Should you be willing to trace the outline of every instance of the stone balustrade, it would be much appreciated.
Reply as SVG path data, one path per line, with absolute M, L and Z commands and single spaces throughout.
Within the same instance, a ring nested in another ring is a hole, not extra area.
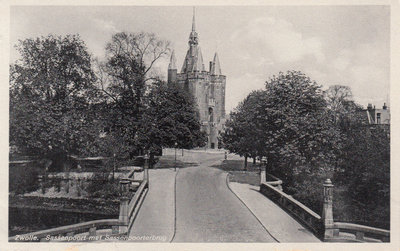
M 260 185 L 260 192 L 283 208 L 296 218 L 302 223 L 309 227 L 317 235 L 320 231 L 320 225 L 321 217 L 303 204 L 290 196 L 283 192 L 281 187 L 282 181 L 280 180 L 270 181 L 268 182 L 263 179 Z M 262 171 L 261 177 L 266 177 L 265 172 L 266 171 Z
M 80 234 L 88 233 L 89 237 L 96 236 L 96 233 L 99 228 L 103 229 L 110 228 L 112 229 L 111 235 L 117 235 L 124 234 L 119 231 L 119 227 L 124 225 L 127 223 L 117 220 L 119 219 L 107 219 L 103 220 L 97 220 L 86 222 L 65 226 L 44 230 L 11 237 L 7 238 L 10 242 L 21 241 L 48 241 L 52 240 L 48 237 L 73 236 Z
M 332 242 L 342 242 L 346 241 L 351 242 L 390 242 L 390 231 L 378 228 L 371 227 L 357 224 L 349 223 L 338 222 L 334 222 L 334 223 L 331 229 L 333 234 L 325 238 L 325 241 Z
M 333 215 L 333 185 L 330 179 L 325 180 L 323 193 L 324 197 L 322 212 L 322 216 L 320 216 L 304 205 L 282 191 L 282 181 L 273 175 L 267 174 L 263 169 L 260 176 L 261 180 L 260 188 L 260 192 L 283 208 L 305 225 L 311 229 L 316 235 L 321 237 L 326 242 L 390 242 L 390 231 L 386 230 L 352 223 L 334 222 Z

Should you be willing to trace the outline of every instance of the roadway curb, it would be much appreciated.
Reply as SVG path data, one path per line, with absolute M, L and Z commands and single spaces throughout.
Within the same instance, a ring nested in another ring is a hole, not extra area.
M 177 176 L 179 172 L 180 169 L 178 168 L 175 175 L 174 182 L 174 230 L 173 235 L 170 241 L 168 242 L 172 243 L 175 237 L 176 233 L 176 225 L 177 221 L 176 212 L 176 186 Z
M 239 200 L 250 212 L 257 220 L 265 230 L 276 242 L 280 243 L 280 241 L 273 236 L 266 227 L 255 214 L 244 202 L 232 189 L 229 184 L 229 173 L 227 173 L 226 178 L 226 184 L 228 188 Z

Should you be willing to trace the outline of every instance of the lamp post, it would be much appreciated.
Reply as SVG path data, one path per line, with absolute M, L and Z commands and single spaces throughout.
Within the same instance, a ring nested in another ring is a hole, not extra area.
M 175 168 L 175 172 L 176 172 L 176 168 L 177 154 L 177 145 L 178 145 L 176 141 L 174 145 L 175 147 L 175 166 L 174 164 Z

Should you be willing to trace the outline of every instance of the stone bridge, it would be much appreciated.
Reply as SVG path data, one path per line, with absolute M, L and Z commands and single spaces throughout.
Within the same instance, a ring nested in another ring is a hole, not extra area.
M 282 191 L 282 181 L 271 175 L 267 181 L 265 172 L 261 172 L 261 186 L 253 186 L 229 181 L 228 173 L 212 166 L 222 161 L 226 155 L 223 151 L 215 151 L 194 150 L 177 153 L 173 150 L 164 151 L 164 156 L 175 158 L 184 162 L 196 163 L 199 165 L 177 169 L 173 168 L 147 169 L 145 164 L 145 172 L 144 179 L 139 181 L 128 177 L 121 181 L 121 188 L 124 195 L 121 199 L 119 219 L 102 220 L 83 223 L 26 234 L 23 238 L 37 237 L 36 241 L 46 241 L 46 236 L 65 236 L 62 240 L 81 237 L 92 241 L 116 241 L 120 240 L 138 242 L 318 242 L 322 241 L 339 242 L 388 242 L 390 237 L 390 232 L 385 230 L 347 223 L 334 222 L 332 215 L 332 191 L 333 187 L 328 179 L 324 184 L 324 201 L 322 217 Z M 134 183 L 139 183 L 140 185 L 133 197 L 129 198 L 129 191 Z M 9 241 L 15 241 L 15 237 L 10 237 Z M 238 157 L 230 154 L 229 159 Z

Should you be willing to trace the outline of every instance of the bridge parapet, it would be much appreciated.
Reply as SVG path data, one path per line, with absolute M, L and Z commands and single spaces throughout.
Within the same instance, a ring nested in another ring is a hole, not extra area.
M 309 228 L 318 236 L 326 242 L 390 242 L 390 231 L 386 230 L 352 223 L 334 222 L 333 217 L 333 183 L 328 178 L 324 183 L 324 200 L 322 217 L 291 196 L 282 191 L 282 180 L 270 174 L 266 174 L 265 170 L 261 170 L 260 192 L 283 208 L 296 218 L 302 223 Z
M 318 214 L 314 212 L 310 209 L 300 202 L 296 200 L 291 196 L 283 192 L 281 188 L 275 187 L 267 182 L 263 181 L 260 186 L 260 192 L 273 201 L 279 205 L 284 209 L 297 218 L 299 221 L 307 226 L 316 234 L 320 233 L 321 223 L 320 225 L 321 218 Z
M 390 231 L 388 230 L 381 229 L 352 223 L 334 222 L 333 227 L 333 236 L 325 238 L 325 241 L 334 242 L 344 241 L 355 242 L 390 242 Z M 355 235 L 355 240 L 354 238 Z
M 96 240 L 93 237 L 95 237 L 98 229 L 107 229 L 111 228 L 111 236 L 117 236 L 126 233 L 122 233 L 119 231 L 119 227 L 124 225 L 127 223 L 117 220 L 119 219 L 107 219 L 103 220 L 98 220 L 85 222 L 71 225 L 54 228 L 10 237 L 8 239 L 9 242 L 24 241 L 34 241 L 38 242 L 55 240 L 54 239 L 62 241 L 63 240 L 67 241 L 71 240 L 86 241 Z M 87 239 L 86 236 L 90 236 Z

